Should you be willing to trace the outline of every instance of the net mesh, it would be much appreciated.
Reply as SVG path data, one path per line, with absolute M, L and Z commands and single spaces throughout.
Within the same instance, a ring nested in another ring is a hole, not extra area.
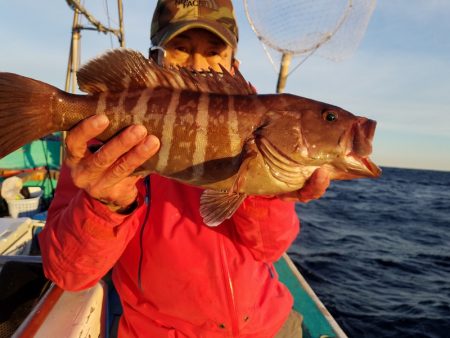
M 247 17 L 258 38 L 268 47 L 282 53 L 288 53 L 294 56 L 307 55 L 317 50 L 317 54 L 333 60 L 341 60 L 352 54 L 357 47 L 366 29 L 371 15 L 375 6 L 375 0 L 289 0 L 244 0 Z

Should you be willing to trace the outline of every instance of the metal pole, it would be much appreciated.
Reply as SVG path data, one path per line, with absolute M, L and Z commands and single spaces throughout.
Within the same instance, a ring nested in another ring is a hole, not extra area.
M 81 36 L 80 31 L 77 26 L 72 34 L 73 38 L 73 42 L 72 59 L 72 71 L 71 75 L 72 83 L 72 88 L 71 92 L 75 94 L 77 83 L 77 73 L 79 65 L 80 58 L 79 53 Z
M 69 55 L 67 69 L 66 74 L 65 91 L 68 92 L 70 91 L 70 87 L 72 71 L 73 67 L 74 57 L 73 59 L 74 39 L 75 41 L 74 35 L 78 25 L 79 15 L 79 11 L 75 8 L 74 13 L 72 28 L 72 35 L 71 39 Z
M 81 42 L 81 29 L 88 29 L 79 25 L 79 18 L 80 14 L 85 15 L 88 20 L 95 26 L 96 30 L 104 33 L 109 32 L 117 36 L 121 47 L 125 47 L 125 39 L 123 21 L 123 5 L 122 0 L 118 0 L 119 30 L 115 30 L 109 27 L 105 27 L 92 16 L 86 10 L 78 1 L 72 0 L 66 0 L 70 7 L 74 10 L 74 14 L 72 28 L 72 34 L 67 68 L 66 72 L 65 91 L 68 92 L 75 93 L 77 84 L 76 75 L 80 61 L 79 53 Z M 60 154 L 61 163 L 64 157 L 64 148 L 66 132 L 62 132 L 62 140 Z
M 121 47 L 125 47 L 125 39 L 123 25 L 123 9 L 122 0 L 118 0 L 118 6 L 119 24 L 119 39 L 120 45 Z
M 75 93 L 75 73 L 77 68 L 78 56 L 78 51 L 80 39 L 80 34 L 78 26 L 79 24 L 79 11 L 76 9 L 74 9 L 74 14 L 72 28 L 72 34 L 67 68 L 66 72 L 65 91 Z M 60 158 L 60 164 L 61 166 L 65 155 L 65 145 L 66 132 L 61 132 Z
M 292 54 L 288 53 L 283 53 L 280 66 L 280 70 L 278 79 L 276 92 L 279 93 L 283 93 L 284 91 L 287 79 L 289 67 L 291 62 L 292 56 Z

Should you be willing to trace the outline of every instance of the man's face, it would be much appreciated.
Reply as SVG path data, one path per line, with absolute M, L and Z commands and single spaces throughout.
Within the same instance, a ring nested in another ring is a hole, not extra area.
M 162 61 L 163 65 L 168 66 L 168 65 L 192 68 L 198 71 L 213 69 L 220 72 L 220 64 L 227 70 L 231 71 L 232 66 L 233 50 L 231 46 L 227 45 L 224 41 L 214 34 L 204 29 L 191 29 L 178 35 L 173 38 L 163 46 L 166 52 L 165 56 Z

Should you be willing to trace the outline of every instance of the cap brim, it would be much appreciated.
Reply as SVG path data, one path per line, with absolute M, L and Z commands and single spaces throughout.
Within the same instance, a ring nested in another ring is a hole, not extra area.
M 207 30 L 216 35 L 223 40 L 223 41 L 234 49 L 238 48 L 237 47 L 237 40 L 235 36 L 220 23 L 204 20 L 198 19 L 197 20 L 177 22 L 171 24 L 166 27 L 157 34 L 152 40 L 153 44 L 156 45 L 163 46 L 173 38 L 178 35 L 190 29 L 199 28 Z

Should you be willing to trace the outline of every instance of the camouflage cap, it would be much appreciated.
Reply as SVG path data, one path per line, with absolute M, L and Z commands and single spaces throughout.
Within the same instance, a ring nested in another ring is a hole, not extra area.
M 187 30 L 194 28 L 203 28 L 217 35 L 235 50 L 237 46 L 238 36 L 238 29 L 231 0 L 158 0 L 152 21 L 151 28 L 151 41 L 154 46 L 161 46 L 177 35 Z

